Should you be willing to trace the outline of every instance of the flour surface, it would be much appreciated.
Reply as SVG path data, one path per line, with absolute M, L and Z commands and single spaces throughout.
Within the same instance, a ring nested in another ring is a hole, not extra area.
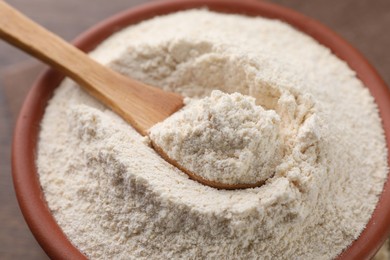
M 214 90 L 209 97 L 193 101 L 188 101 L 184 108 L 166 120 L 154 126 L 150 131 L 150 139 L 167 154 L 169 158 L 174 160 L 187 170 L 205 180 L 221 184 L 233 185 L 238 184 L 250 184 L 254 185 L 262 183 L 273 175 L 277 165 L 281 160 L 283 151 L 279 134 L 279 127 L 280 118 L 276 112 L 270 110 L 266 111 L 260 106 L 256 106 L 254 97 L 244 96 L 238 93 L 225 94 L 218 90 Z
M 232 191 L 213 189 L 192 180 L 185 174 L 163 160 L 150 146 L 150 139 L 141 136 L 120 118 L 91 97 L 68 79 L 63 82 L 49 103 L 42 122 L 37 154 L 37 163 L 40 180 L 48 205 L 57 221 L 72 243 L 91 259 L 333 259 L 358 237 L 372 214 L 387 175 L 387 152 L 384 135 L 376 104 L 369 92 L 346 64 L 312 39 L 280 21 L 214 13 L 206 10 L 189 10 L 155 18 L 130 27 L 112 36 L 91 53 L 92 57 L 106 66 L 149 84 L 180 93 L 194 100 L 209 96 L 214 89 L 229 94 L 237 92 L 254 98 L 262 116 L 275 118 L 272 126 L 277 130 L 279 143 L 272 142 L 277 159 L 273 174 L 268 176 L 265 185 L 258 188 Z M 264 157 L 260 156 L 250 163 L 265 164 Z M 264 136 L 275 138 L 268 131 Z

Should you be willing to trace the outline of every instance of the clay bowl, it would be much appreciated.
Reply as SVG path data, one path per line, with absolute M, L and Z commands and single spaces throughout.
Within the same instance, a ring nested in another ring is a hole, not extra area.
M 329 48 L 339 57 L 347 62 L 352 69 L 356 71 L 358 76 L 370 90 L 379 107 L 386 135 L 387 144 L 390 148 L 390 94 L 385 84 L 378 74 L 362 55 L 349 44 L 329 29 L 312 19 L 288 9 L 262 1 L 196 0 L 183 1 L 177 0 L 155 2 L 125 11 L 106 20 L 87 31 L 74 41 L 75 45 L 85 51 L 89 51 L 106 38 L 122 28 L 154 16 L 191 8 L 207 6 L 209 9 L 221 12 L 245 14 L 251 16 L 261 16 L 280 19 L 289 23 L 298 29 L 310 35 L 318 41 Z M 21 210 L 32 232 L 39 243 L 49 256 L 54 259 L 81 259 L 86 257 L 68 241 L 48 209 L 38 180 L 35 159 L 37 139 L 40 123 L 47 103 L 56 88 L 64 77 L 54 70 L 49 69 L 40 76 L 32 87 L 25 101 L 19 116 L 14 134 L 12 160 L 14 185 Z M 387 181 L 379 202 L 369 222 L 360 237 L 340 255 L 338 259 L 367 259 L 372 257 L 383 243 L 390 232 L 390 182 Z

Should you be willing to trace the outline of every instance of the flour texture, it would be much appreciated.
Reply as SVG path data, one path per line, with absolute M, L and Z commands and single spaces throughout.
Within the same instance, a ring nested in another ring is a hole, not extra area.
M 110 37 L 90 54 L 93 58 L 116 71 L 157 87 L 179 93 L 189 98 L 189 107 L 155 128 L 154 137 L 167 145 L 171 152 L 194 167 L 208 168 L 204 177 L 235 181 L 234 170 L 250 182 L 259 176 L 267 181 L 262 187 L 239 190 L 219 190 L 198 183 L 165 161 L 151 148 L 149 138 L 141 136 L 120 118 L 66 78 L 48 104 L 41 126 L 37 154 L 37 163 L 40 181 L 49 207 L 58 223 L 73 244 L 92 259 L 332 259 L 342 252 L 363 230 L 375 207 L 387 176 L 387 152 L 383 130 L 375 100 L 349 67 L 316 41 L 281 21 L 210 12 L 206 10 L 189 10 L 155 18 L 129 27 Z M 222 126 L 224 139 L 208 138 L 215 125 Z M 215 122 L 207 117 L 205 111 L 225 116 L 229 122 Z M 196 162 L 197 152 L 213 155 L 204 161 Z M 219 168 L 228 169 L 227 175 L 214 175 Z M 190 150 L 199 145 L 200 151 Z M 206 122 L 204 127 L 196 124 Z
M 280 142 L 278 126 L 280 119 L 276 112 L 270 110 L 266 111 L 261 107 L 256 105 L 254 97 L 244 96 L 238 93 L 230 94 L 224 94 L 220 91 L 216 90 L 208 97 L 190 102 L 181 110 L 163 122 L 156 125 L 150 130 L 150 138 L 157 145 L 172 159 L 179 163 L 184 168 L 206 180 L 224 184 L 254 184 L 264 182 L 275 173 L 275 168 L 282 157 L 282 148 Z

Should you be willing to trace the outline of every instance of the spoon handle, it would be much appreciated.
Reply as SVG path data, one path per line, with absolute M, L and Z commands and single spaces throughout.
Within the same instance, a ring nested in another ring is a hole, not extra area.
M 160 122 L 183 106 L 183 101 L 182 97 L 174 93 L 167 92 L 126 77 L 107 68 L 91 59 L 83 52 L 37 24 L 4 2 L 0 0 L 0 37 L 12 45 L 21 49 L 65 74 L 67 76 L 71 78 L 96 98 L 113 110 L 123 118 L 142 134 L 146 135 L 149 128 L 158 122 Z
M 27 52 L 38 59 L 46 63 L 70 77 L 77 82 L 84 81 L 93 81 L 86 72 L 95 71 L 99 73 L 101 65 L 88 58 L 87 60 L 83 52 L 66 42 L 56 35 L 48 31 L 39 25 L 35 23 L 4 2 L 0 0 L 0 37 L 12 45 Z

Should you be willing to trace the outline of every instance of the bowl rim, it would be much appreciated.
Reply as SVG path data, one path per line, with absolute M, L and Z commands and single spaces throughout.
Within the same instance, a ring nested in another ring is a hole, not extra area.
M 288 8 L 264 1 L 246 0 L 241 1 L 221 0 L 163 0 L 165 1 L 151 2 L 128 9 L 104 20 L 83 33 L 73 41 L 74 45 L 86 52 L 91 51 L 102 41 L 114 33 L 127 26 L 155 16 L 192 8 L 207 7 L 211 10 L 228 13 L 234 13 L 278 19 L 288 23 L 297 29 L 309 35 L 328 48 L 341 59 L 347 62 L 349 66 L 356 72 L 358 78 L 368 87 L 378 106 L 386 139 L 387 148 L 390 148 L 390 92 L 385 83 L 376 71 L 363 56 L 356 49 L 330 29 L 315 20 Z M 38 136 L 40 128 L 40 122 L 43 116 L 46 105 L 54 90 L 64 78 L 60 73 L 51 69 L 46 69 L 35 82 L 29 92 L 23 104 L 17 120 L 14 132 L 12 148 L 12 168 L 13 182 L 19 205 L 26 222 L 36 239 L 49 257 L 56 259 L 87 259 L 84 255 L 69 241 L 53 217 L 47 205 L 39 181 L 35 162 Z M 388 178 L 373 214 L 360 236 L 338 256 L 338 259 L 368 259 L 374 256 L 387 237 L 390 232 L 390 182 Z M 388 153 L 387 160 L 390 166 L 390 154 Z

